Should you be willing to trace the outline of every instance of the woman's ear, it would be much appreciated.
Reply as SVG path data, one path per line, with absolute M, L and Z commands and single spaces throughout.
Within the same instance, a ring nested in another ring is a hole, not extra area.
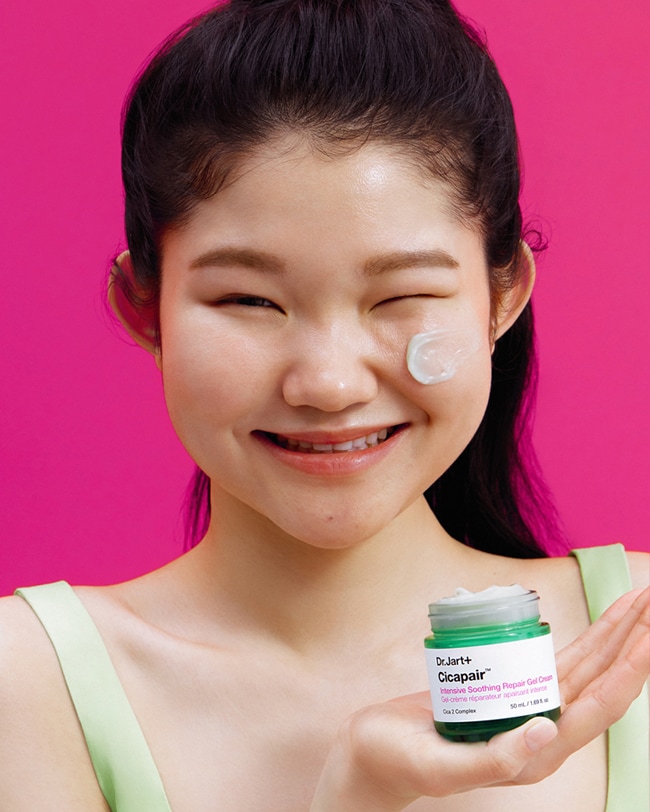
M 495 309 L 493 320 L 493 342 L 501 337 L 515 322 L 529 301 L 534 287 L 536 272 L 535 260 L 530 246 L 523 239 L 520 243 L 521 248 L 518 259 L 517 280 L 515 284 L 501 295 Z
M 129 251 L 124 251 L 115 261 L 109 276 L 107 295 L 110 306 L 116 316 L 129 335 L 141 346 L 155 357 L 157 363 L 160 356 L 160 349 L 157 328 L 157 308 L 152 305 L 138 303 L 136 298 L 138 289 L 134 279 L 134 273 Z M 127 295 L 126 290 L 133 290 L 135 295 L 131 298 Z

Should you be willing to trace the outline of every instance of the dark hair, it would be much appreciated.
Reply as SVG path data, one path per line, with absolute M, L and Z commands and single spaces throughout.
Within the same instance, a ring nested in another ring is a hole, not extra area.
M 165 230 L 186 221 L 196 203 L 217 193 L 239 161 L 256 147 L 285 132 L 297 131 L 328 156 L 351 150 L 370 140 L 397 146 L 427 172 L 449 184 L 456 215 L 479 228 L 484 240 L 493 306 L 520 273 L 522 225 L 519 197 L 520 177 L 517 139 L 510 99 L 486 47 L 475 28 L 445 0 L 232 0 L 189 23 L 165 42 L 134 85 L 123 118 L 123 176 L 126 199 L 126 232 L 135 279 L 118 275 L 117 281 L 131 301 L 157 306 L 160 281 L 160 239 Z M 531 307 L 497 343 L 493 358 L 493 380 L 488 408 L 479 430 L 459 459 L 425 494 L 445 529 L 464 543 L 491 552 L 519 557 L 543 556 L 551 538 L 558 537 L 553 508 L 538 471 L 529 440 L 535 364 Z M 189 526 L 195 544 L 209 520 L 209 489 L 206 475 L 197 470 L 189 500 Z

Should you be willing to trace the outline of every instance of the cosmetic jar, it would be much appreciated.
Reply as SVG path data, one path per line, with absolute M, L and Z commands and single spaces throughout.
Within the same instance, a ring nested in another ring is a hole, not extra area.
M 546 716 L 555 721 L 560 717 L 560 697 L 550 625 L 540 621 L 538 593 L 516 585 L 504 587 L 494 586 L 477 593 L 458 588 L 455 595 L 428 605 L 432 634 L 424 640 L 435 727 L 442 736 L 455 741 L 485 741 L 496 734 L 519 726 L 534 716 Z

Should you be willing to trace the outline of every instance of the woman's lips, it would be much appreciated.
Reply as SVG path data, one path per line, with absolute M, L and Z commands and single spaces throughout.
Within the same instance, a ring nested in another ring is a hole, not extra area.
M 348 439 L 334 438 L 327 442 L 323 440 L 310 440 L 300 436 L 288 436 L 267 432 L 258 432 L 279 447 L 293 452 L 305 454 L 337 454 L 358 451 L 363 451 L 380 445 L 406 424 L 400 424 L 371 431 Z

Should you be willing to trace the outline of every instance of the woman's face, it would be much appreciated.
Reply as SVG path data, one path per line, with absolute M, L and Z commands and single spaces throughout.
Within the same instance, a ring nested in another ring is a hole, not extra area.
M 312 152 L 305 143 L 284 141 L 262 148 L 241 165 L 231 183 L 211 199 L 198 205 L 187 225 L 168 233 L 163 240 L 160 361 L 169 413 L 179 437 L 216 489 L 252 517 L 262 517 L 286 533 L 316 546 L 342 547 L 373 535 L 409 506 L 451 465 L 472 437 L 484 414 L 490 387 L 490 302 L 487 269 L 480 235 L 453 217 L 445 185 L 419 173 L 403 155 L 388 147 L 370 143 L 345 156 L 331 159 Z M 417 382 L 407 369 L 406 350 L 412 336 L 431 331 L 447 334 L 466 336 L 470 348 L 451 379 L 431 386 Z

